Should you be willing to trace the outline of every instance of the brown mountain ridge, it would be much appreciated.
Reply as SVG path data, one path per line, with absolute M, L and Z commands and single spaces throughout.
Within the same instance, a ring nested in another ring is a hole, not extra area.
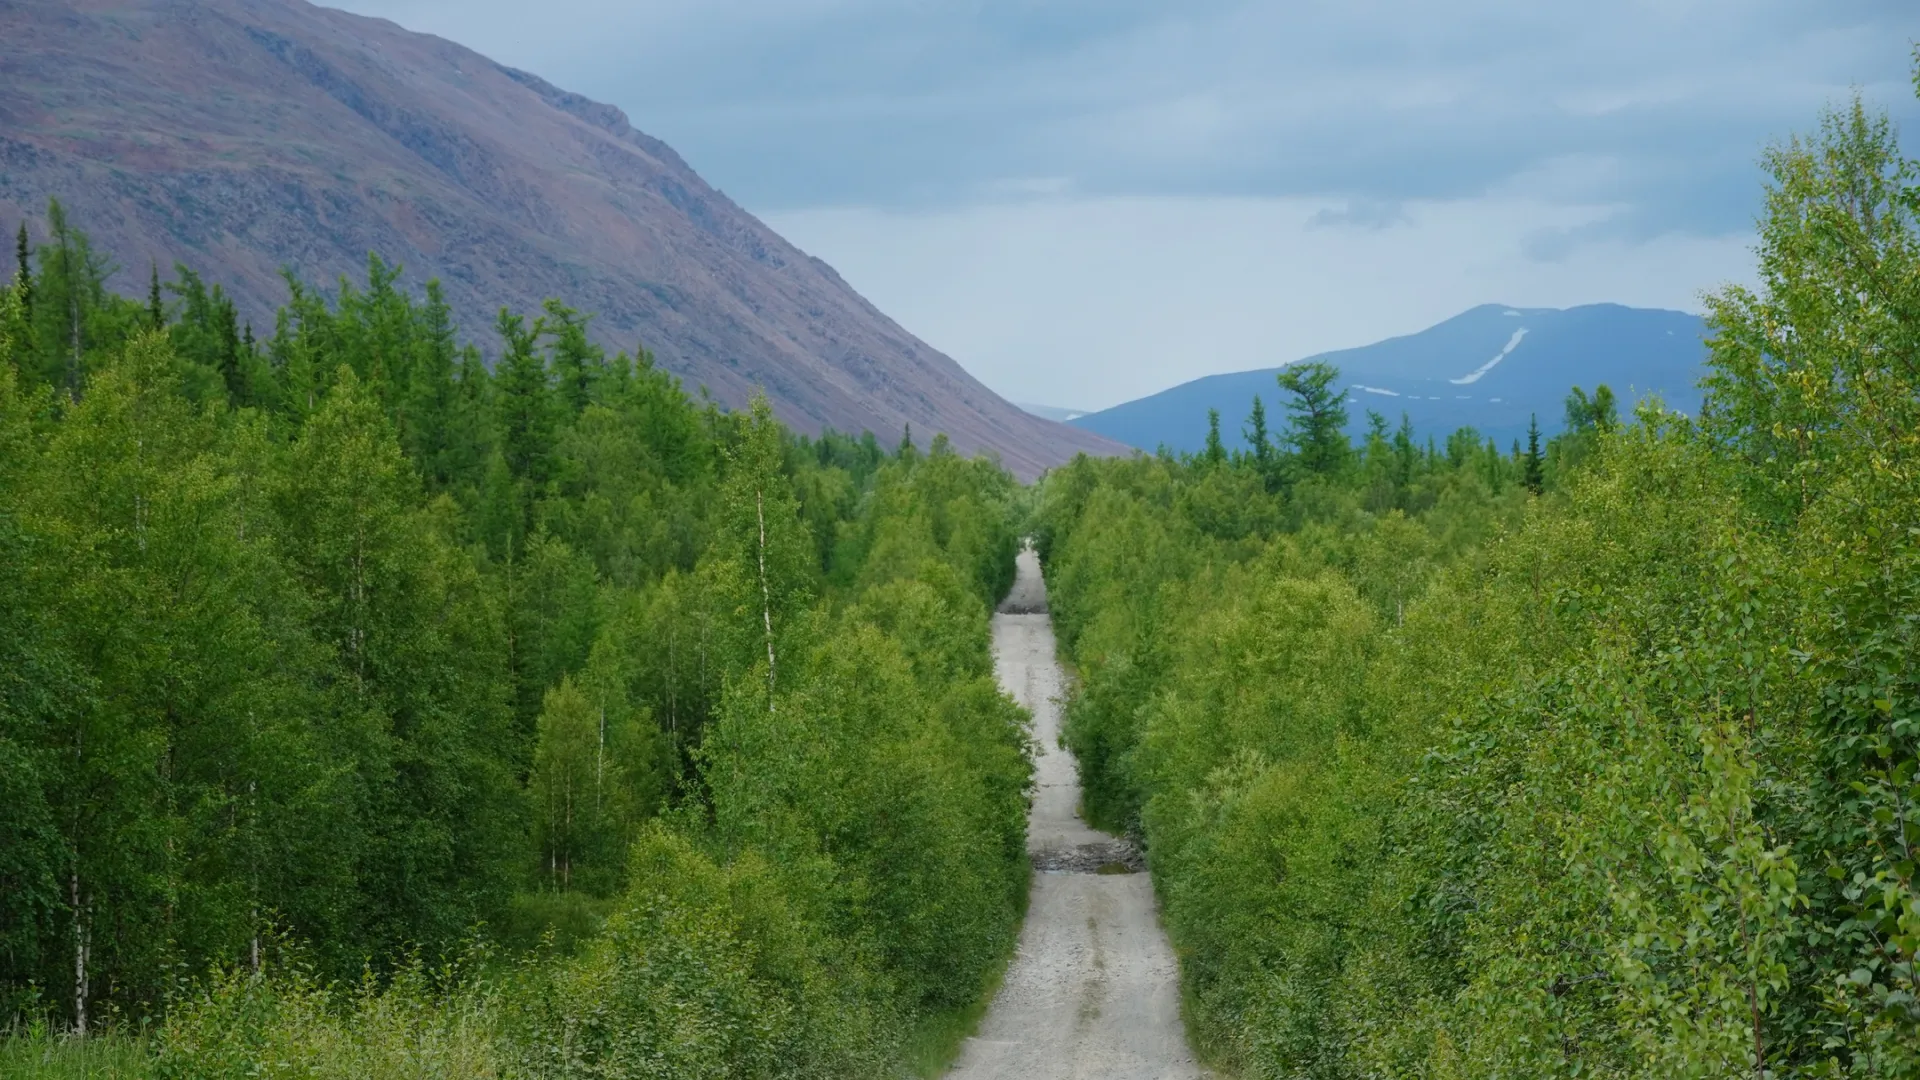
M 38 219 L 51 195 L 124 267 L 113 283 L 127 293 L 143 289 L 147 262 L 184 263 L 224 286 L 258 319 L 286 299 L 281 267 L 320 285 L 363 274 L 370 250 L 404 265 L 413 285 L 438 276 L 466 334 L 487 349 L 499 307 L 531 312 L 548 296 L 594 314 L 594 336 L 613 347 L 644 343 L 663 365 L 733 408 L 764 387 L 780 418 L 800 430 L 872 431 L 890 441 L 909 423 L 922 436 L 945 431 L 963 452 L 996 451 L 1013 471 L 1028 477 L 1079 452 L 1126 453 L 1117 442 L 1023 413 L 875 309 L 823 262 L 798 250 L 702 180 L 669 146 L 634 129 L 620 110 L 567 92 L 445 40 L 296 0 L 0 0 L 0 215 Z

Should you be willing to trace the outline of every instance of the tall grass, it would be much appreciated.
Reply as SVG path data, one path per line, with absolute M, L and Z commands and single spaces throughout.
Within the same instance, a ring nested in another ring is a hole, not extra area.
M 100 1035 L 84 1039 L 63 1037 L 39 1028 L 19 1028 L 0 1036 L 0 1076 L 13 1080 L 143 1080 L 155 1076 L 155 1064 L 149 1042 L 140 1037 L 116 1034 Z

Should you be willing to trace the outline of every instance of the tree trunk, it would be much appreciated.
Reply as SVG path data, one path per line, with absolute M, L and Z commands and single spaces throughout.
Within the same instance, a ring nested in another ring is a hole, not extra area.
M 766 567 L 766 553 L 767 541 L 763 502 L 760 490 L 756 490 L 756 510 L 759 528 L 759 549 L 758 554 L 759 572 L 763 595 L 763 616 L 769 665 L 768 680 L 769 702 L 769 713 L 775 710 L 776 662 L 770 610 L 770 591 Z
M 90 936 L 85 907 L 81 898 L 77 867 L 70 872 L 70 897 L 74 918 L 75 967 L 74 1000 L 76 1037 L 85 1038 L 88 1030 L 87 1005 L 89 993 L 89 971 Z

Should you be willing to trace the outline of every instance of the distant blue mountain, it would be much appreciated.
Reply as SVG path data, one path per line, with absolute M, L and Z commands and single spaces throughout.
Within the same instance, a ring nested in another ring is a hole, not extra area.
M 1378 411 L 1396 426 L 1405 412 L 1419 436 L 1441 439 L 1462 426 L 1472 426 L 1504 447 L 1525 436 L 1530 416 L 1537 414 L 1543 432 L 1554 433 L 1563 425 L 1565 399 L 1573 386 L 1608 385 L 1620 400 L 1623 413 L 1639 398 L 1653 393 L 1679 412 L 1697 413 L 1702 398 L 1697 386 L 1706 358 L 1704 321 L 1688 313 L 1600 304 L 1561 310 L 1482 305 L 1423 331 L 1371 345 L 1309 357 L 1338 367 L 1349 392 L 1350 433 L 1365 432 L 1368 410 Z M 1257 393 L 1268 406 L 1270 427 L 1277 430 L 1286 423 L 1275 368 L 1204 377 L 1150 396 L 1074 419 L 1071 423 L 1144 450 L 1197 451 L 1204 446 L 1209 408 L 1221 411 L 1222 437 L 1230 449 L 1245 445 L 1241 432 Z

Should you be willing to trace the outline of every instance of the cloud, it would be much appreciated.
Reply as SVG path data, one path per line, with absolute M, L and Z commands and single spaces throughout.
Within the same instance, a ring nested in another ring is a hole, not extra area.
M 1637 0 L 1601 5 L 1505 0 L 1322 2 L 1290 0 L 979 0 L 965 5 L 909 0 L 473 0 L 345 0 L 346 6 L 448 36 L 565 86 L 625 106 L 640 127 L 671 142 L 708 177 L 751 208 L 950 206 L 989 196 L 1003 177 L 1067 178 L 1077 191 L 1113 195 L 1324 197 L 1380 206 L 1407 199 L 1466 198 L 1528 182 L 1554 183 L 1553 163 L 1582 159 L 1614 162 L 1580 198 L 1635 205 L 1664 226 L 1710 235 L 1744 227 L 1755 180 L 1755 156 L 1765 141 L 1811 125 L 1817 109 L 1857 86 L 1906 115 L 1919 115 L 1905 86 L 1911 0 Z
M 1349 199 L 1341 208 L 1326 207 L 1315 212 L 1308 220 L 1309 228 L 1355 228 L 1376 230 L 1411 224 L 1403 203 L 1396 200 L 1359 199 Z
M 1914 131 L 1920 120 L 1908 76 L 1913 0 L 1630 0 L 1609 4 L 1515 0 L 977 0 L 543 0 L 339 0 L 344 6 L 442 35 L 626 110 L 638 126 L 670 143 L 709 180 L 845 275 L 888 313 L 1018 400 L 1103 406 L 1208 372 L 1245 369 L 1415 330 L 1479 302 L 1556 306 L 1599 301 L 1691 308 L 1699 291 L 1749 274 L 1751 225 L 1762 204 L 1758 160 L 1766 143 L 1816 126 L 1820 109 L 1858 91 Z
M 1554 308 L 1603 299 L 1640 306 L 1699 310 L 1699 291 L 1748 277 L 1751 260 L 1745 239 L 1666 236 L 1647 241 L 1599 239 L 1548 265 L 1523 258 L 1528 238 L 1546 229 L 1574 229 L 1607 218 L 1607 207 L 1566 206 L 1510 197 L 1408 202 L 1403 223 L 1387 229 L 1331 229 L 1313 224 L 1319 214 L 1344 212 L 1345 205 L 1310 199 L 1194 196 L 1074 197 L 929 210 L 817 209 L 772 214 L 768 222 L 805 249 L 825 257 L 855 288 L 1006 397 L 1098 409 L 1210 373 L 1278 365 L 1314 353 L 1413 332 L 1482 302 Z

